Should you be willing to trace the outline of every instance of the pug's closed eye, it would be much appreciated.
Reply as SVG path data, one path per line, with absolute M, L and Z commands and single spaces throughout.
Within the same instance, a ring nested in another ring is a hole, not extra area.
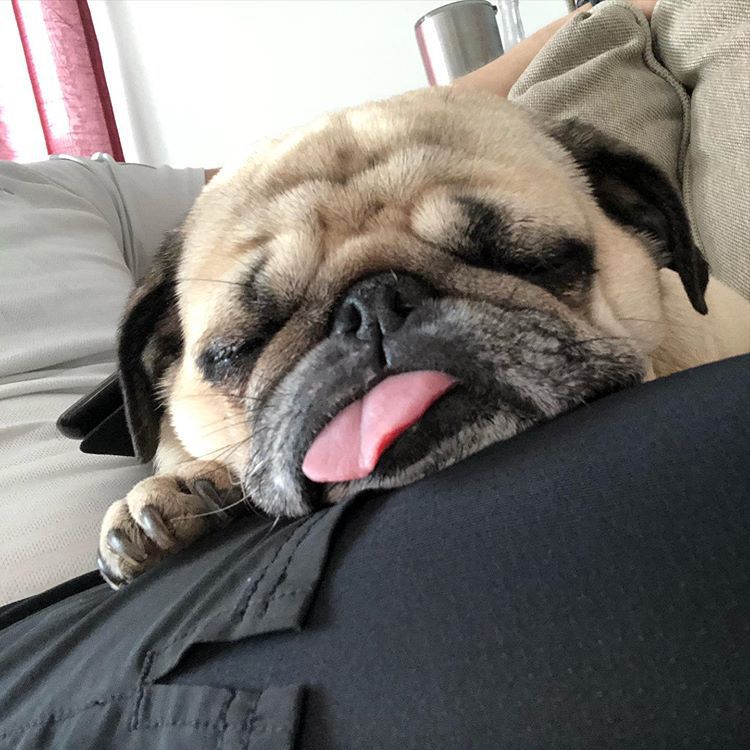
M 221 384 L 241 376 L 247 375 L 253 363 L 257 358 L 266 340 L 259 337 L 252 337 L 242 340 L 220 340 L 212 341 L 200 354 L 197 362 L 199 369 L 207 381 L 216 384 Z
M 454 241 L 448 250 L 469 265 L 514 275 L 557 294 L 586 288 L 595 270 L 593 248 L 583 240 L 558 233 L 547 236 L 538 232 L 518 231 L 520 222 L 507 217 L 501 208 L 472 197 L 460 196 L 455 200 L 462 208 L 466 223 L 464 233 Z

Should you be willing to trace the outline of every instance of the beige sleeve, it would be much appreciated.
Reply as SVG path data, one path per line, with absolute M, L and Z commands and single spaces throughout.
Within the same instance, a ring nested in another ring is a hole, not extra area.
M 738 92 L 743 85 L 748 96 L 748 24 L 744 21 L 744 32 L 731 36 L 723 32 L 734 18 L 735 24 L 750 13 L 748 0 L 661 0 L 654 14 L 658 53 L 652 40 L 652 28 L 643 14 L 623 0 L 608 0 L 587 13 L 576 15 L 540 52 L 510 92 L 509 98 L 556 119 L 577 117 L 624 141 L 659 165 L 683 190 L 696 241 L 710 263 L 714 274 L 750 298 L 748 267 L 750 260 L 747 226 L 750 204 L 748 116 L 750 107 Z M 725 66 L 745 55 L 744 82 L 737 66 L 726 94 L 720 92 L 727 84 Z M 732 96 L 734 102 L 718 108 L 720 114 L 705 116 L 717 97 L 725 101 Z M 724 131 L 720 146 L 713 140 L 707 150 L 706 140 L 709 133 L 722 126 Z M 727 167 L 731 151 L 739 157 L 744 154 L 744 164 Z M 728 12 L 707 13 L 707 7 L 729 6 Z M 712 81 L 700 92 L 704 68 Z M 721 51 L 721 43 L 733 49 L 732 55 Z M 713 40 L 704 50 L 705 40 Z M 716 63 L 709 63 L 715 53 Z
M 690 94 L 691 123 L 690 138 L 684 163 L 683 190 L 693 220 L 699 228 L 705 254 L 715 274 L 750 300 L 750 2 L 745 0 L 661 0 L 655 9 L 652 24 L 655 49 L 664 63 Z

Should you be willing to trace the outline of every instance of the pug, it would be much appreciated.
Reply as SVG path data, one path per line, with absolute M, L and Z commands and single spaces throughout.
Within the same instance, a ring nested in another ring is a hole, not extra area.
M 639 154 L 580 121 L 552 122 L 490 94 L 434 87 L 335 113 L 263 145 L 239 168 L 226 168 L 202 192 L 181 229 L 166 239 L 152 267 L 130 298 L 119 336 L 119 370 L 129 428 L 139 459 L 154 462 L 155 472 L 107 510 L 100 533 L 99 568 L 114 588 L 231 518 L 235 508 L 247 502 L 271 517 L 296 517 L 363 492 L 403 486 L 566 411 L 637 383 L 748 349 L 746 329 L 737 333 L 735 322 L 749 316 L 744 300 L 710 279 L 708 267 L 694 243 L 680 196 L 666 176 Z

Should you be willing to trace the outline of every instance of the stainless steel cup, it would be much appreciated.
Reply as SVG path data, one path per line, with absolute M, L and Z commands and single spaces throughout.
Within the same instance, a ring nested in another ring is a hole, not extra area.
M 479 68 L 503 54 L 503 46 L 495 17 L 496 7 L 486 0 L 459 0 L 431 11 L 418 20 L 415 26 L 416 37 L 429 85 L 446 85 L 459 77 Z
M 519 0 L 497 0 L 498 6 L 498 24 L 505 53 L 519 42 L 525 38 L 525 34 L 519 8 Z

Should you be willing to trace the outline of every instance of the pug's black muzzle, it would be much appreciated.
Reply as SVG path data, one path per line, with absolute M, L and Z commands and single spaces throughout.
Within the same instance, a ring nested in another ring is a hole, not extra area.
M 553 314 L 539 309 L 441 296 L 418 278 L 388 272 L 354 284 L 334 310 L 329 336 L 310 351 L 276 387 L 255 419 L 253 431 L 254 457 L 242 480 L 256 503 L 272 514 L 300 515 L 312 509 L 311 483 L 301 474 L 302 461 L 315 436 L 345 407 L 363 396 L 388 375 L 417 370 L 432 370 L 446 373 L 457 380 L 459 385 L 431 407 L 419 422 L 404 432 L 381 458 L 373 472 L 362 480 L 324 485 L 322 496 L 330 503 L 364 490 L 399 486 L 451 464 L 489 444 L 508 437 L 582 403 L 639 381 L 643 375 L 642 360 L 626 340 L 598 335 L 593 329 L 579 330 Z

